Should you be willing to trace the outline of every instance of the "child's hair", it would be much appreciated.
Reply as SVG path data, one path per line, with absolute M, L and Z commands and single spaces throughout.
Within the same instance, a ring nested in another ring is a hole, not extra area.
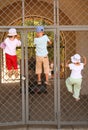
M 7 37 L 12 38 L 12 37 L 16 37 L 16 35 L 12 36 L 7 35 Z

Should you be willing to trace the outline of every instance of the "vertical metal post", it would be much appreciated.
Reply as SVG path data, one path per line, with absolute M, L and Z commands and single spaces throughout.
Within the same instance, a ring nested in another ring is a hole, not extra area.
M 24 83 L 25 81 L 22 81 L 22 89 L 23 91 L 22 91 L 22 99 L 24 99 L 24 102 L 23 102 L 23 112 L 24 114 L 23 114 L 23 120 L 24 120 L 24 123 L 26 121 L 26 104 L 25 104 L 26 103 L 25 92 L 26 90 L 25 90 L 25 84 Z M 24 21 L 25 21 L 25 11 L 24 10 L 25 10 L 25 6 L 24 6 L 25 0 L 22 0 L 22 26 L 24 26 Z M 25 58 L 24 58 L 24 53 L 26 53 L 24 52 L 24 43 L 22 47 L 23 47 L 22 50 L 23 50 L 23 52 L 22 52 L 22 71 L 23 71 L 22 76 L 24 76 L 25 75 L 24 70 L 25 70 L 24 65 L 25 64 L 24 61 Z M 25 36 L 23 31 L 23 35 L 22 35 L 23 43 L 25 41 Z M 24 53 L 23 52 L 24 52 Z M 24 77 L 25 78 L 25 77 Z M 22 101 L 23 101 L 23 100 Z
M 25 1 L 26 0 L 22 0 L 22 24 L 24 27 L 25 15 L 25 10 L 24 12 L 25 9 L 25 5 L 24 7 Z
M 56 0 L 54 0 L 54 25 L 56 25 Z
M 57 82 L 57 111 L 58 115 L 57 113 L 57 119 L 58 129 L 60 129 L 60 124 L 61 126 L 60 121 L 60 114 L 61 116 L 60 111 L 60 34 L 59 25 L 60 27 L 59 18 L 59 7 L 60 9 L 59 5 L 59 1 L 61 0 L 56 0 L 56 7 L 57 5 L 56 9 L 58 9 L 56 11 L 57 15 L 56 13 L 57 19 L 56 17 L 57 21 L 57 26 L 56 30 L 57 34 L 57 71 L 58 75 Z
M 54 65 L 56 65 L 54 71 L 55 69 L 55 74 L 56 76 L 58 74 L 58 79 L 55 75 L 54 80 L 55 78 L 55 82 L 54 86 L 55 84 L 55 89 L 54 89 L 56 93 L 55 100 L 56 98 L 56 105 L 55 110 L 56 108 L 56 112 L 57 126 L 59 130 L 60 128 L 60 47 L 59 42 L 60 44 L 60 39 L 59 24 L 59 5 L 58 0 L 54 0 L 54 25 L 56 28 L 55 27 L 55 32 L 54 36 L 55 38 L 55 42 L 56 44 L 54 46 L 54 52 L 57 52 L 56 55 L 54 53 Z
M 57 114 L 58 112 L 57 116 L 58 126 L 58 130 L 60 127 L 60 32 L 58 28 L 57 33 L 58 37 L 57 38 L 57 76 L 58 74 L 57 83 Z
M 54 4 L 53 2 L 54 6 L 53 4 L 54 8 L 54 105 L 55 119 L 56 123 L 57 121 L 57 88 L 56 75 L 56 52 L 55 54 L 56 50 L 57 39 L 56 36 L 56 0 L 54 0 Z
M 25 35 L 25 70 L 26 82 L 25 81 L 26 88 L 25 86 L 26 92 L 26 123 L 28 123 L 29 117 L 29 110 L 28 97 L 28 46 L 27 42 L 28 32 L 26 30 Z
M 60 25 L 60 23 L 59 20 L 60 22 L 59 17 L 60 16 L 59 12 L 60 14 L 59 10 L 60 6 L 59 8 L 59 1 L 61 0 L 56 0 L 57 12 L 56 10 L 57 15 L 56 13 L 57 19 L 57 25 L 59 28 Z
M 21 61 L 21 83 L 22 87 L 21 85 L 22 93 L 22 120 L 24 124 L 25 122 L 25 90 L 24 86 L 25 88 L 24 83 L 24 79 L 23 81 L 24 75 L 24 32 L 21 32 L 21 38 L 22 42 L 21 51 L 21 58 L 22 56 Z

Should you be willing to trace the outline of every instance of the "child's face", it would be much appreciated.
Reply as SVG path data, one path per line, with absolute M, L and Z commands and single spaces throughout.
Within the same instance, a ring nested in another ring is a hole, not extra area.
M 75 62 L 77 63 L 73 63 L 76 64 L 80 64 L 80 62 Z
M 37 37 L 39 37 L 43 36 L 44 32 L 37 32 L 36 36 L 37 34 Z
M 15 36 L 9 36 L 9 38 L 12 42 L 15 38 Z

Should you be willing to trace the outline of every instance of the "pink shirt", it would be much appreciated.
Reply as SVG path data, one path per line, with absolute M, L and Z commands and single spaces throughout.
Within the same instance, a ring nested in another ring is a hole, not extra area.
M 4 42 L 5 42 L 6 46 L 4 50 L 4 52 L 10 55 L 16 55 L 16 47 L 22 46 L 21 45 L 21 41 L 15 38 L 14 40 L 10 40 L 9 38 L 6 38 Z

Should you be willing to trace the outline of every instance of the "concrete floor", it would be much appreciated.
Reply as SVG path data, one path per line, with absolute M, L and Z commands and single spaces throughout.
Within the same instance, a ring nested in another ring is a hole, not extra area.
M 64 128 L 60 129 L 54 128 L 34 128 L 28 127 L 26 128 L 0 128 L 0 130 L 88 130 L 88 128 Z

